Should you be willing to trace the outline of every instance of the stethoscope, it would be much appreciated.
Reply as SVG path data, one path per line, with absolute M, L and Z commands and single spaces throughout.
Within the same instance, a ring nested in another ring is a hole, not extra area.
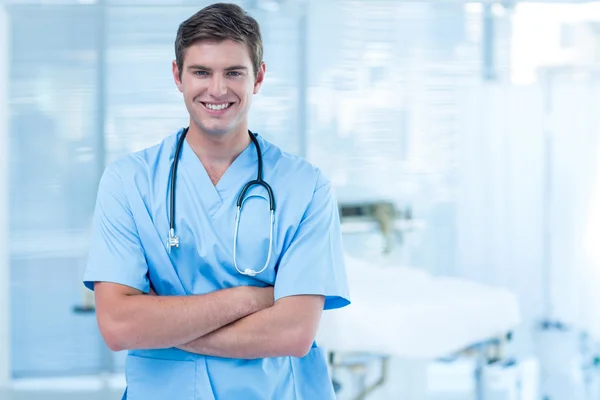
M 272 249 L 274 218 L 275 204 L 273 192 L 269 184 L 262 179 L 263 168 L 262 153 L 258 140 L 255 135 L 251 131 L 247 131 L 256 149 L 258 158 L 258 167 L 257 178 L 246 183 L 239 195 L 237 201 L 237 207 L 235 227 L 233 243 L 233 260 L 236 270 L 241 274 L 250 276 L 254 276 L 263 272 L 269 264 L 272 253 Z M 244 203 L 248 198 L 255 197 L 263 197 L 259 195 L 251 195 L 245 198 L 246 193 L 253 185 L 258 185 L 264 187 L 267 191 L 269 196 L 270 218 L 270 229 L 269 246 L 267 259 L 263 267 L 259 272 L 248 268 L 244 270 L 240 270 L 237 264 L 237 243 L 241 211 Z M 189 128 L 185 128 L 182 133 L 178 141 L 174 158 L 171 168 L 170 185 L 170 228 L 168 242 L 168 250 L 174 247 L 179 248 L 179 237 L 175 232 L 175 188 L 178 164 L 182 147 Z

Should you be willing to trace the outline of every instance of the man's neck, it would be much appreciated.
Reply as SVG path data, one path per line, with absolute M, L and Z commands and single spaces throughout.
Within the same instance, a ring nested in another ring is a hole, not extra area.
M 195 153 L 205 166 L 215 166 L 228 167 L 239 155 L 250 143 L 250 139 L 247 128 L 244 124 L 232 131 L 220 136 L 213 136 L 201 131 L 194 123 L 191 123 L 186 139 Z
M 251 140 L 245 123 L 235 130 L 227 133 L 221 136 L 213 136 L 201 131 L 192 121 L 186 139 L 188 143 L 203 165 L 212 182 L 215 187 L 228 168 L 250 143 Z

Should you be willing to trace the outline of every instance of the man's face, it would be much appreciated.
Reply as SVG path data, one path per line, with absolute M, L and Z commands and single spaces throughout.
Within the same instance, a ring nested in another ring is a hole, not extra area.
M 204 132 L 211 135 L 223 135 L 234 130 L 247 120 L 248 111 L 250 107 L 252 95 L 258 93 L 265 75 L 265 66 L 263 62 L 255 78 L 247 45 L 229 40 L 220 42 L 211 42 L 201 41 L 188 48 L 185 53 L 182 71 L 178 69 L 175 60 L 173 64 L 173 73 L 176 84 L 184 96 L 184 100 L 193 122 Z

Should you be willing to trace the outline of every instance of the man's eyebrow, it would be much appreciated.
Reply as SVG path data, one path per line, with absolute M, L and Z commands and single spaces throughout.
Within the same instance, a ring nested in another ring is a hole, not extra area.
M 212 69 L 208 67 L 200 65 L 191 65 L 187 67 L 190 70 L 199 70 L 212 71 Z M 249 69 L 245 66 L 241 65 L 236 65 L 225 68 L 225 71 L 242 70 L 247 70 Z
M 200 65 L 191 65 L 187 67 L 190 70 L 202 70 L 211 71 L 211 69 L 207 67 Z
M 229 67 L 225 68 L 226 71 L 239 70 L 245 70 L 249 69 L 245 66 L 241 65 L 236 65 Z

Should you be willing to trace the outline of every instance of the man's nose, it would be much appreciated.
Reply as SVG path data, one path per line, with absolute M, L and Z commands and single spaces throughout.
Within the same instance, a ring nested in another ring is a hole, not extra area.
M 210 95 L 216 98 L 220 97 L 226 94 L 227 90 L 227 88 L 225 84 L 225 81 L 222 76 L 214 75 L 211 78 L 209 88 L 208 90 Z

